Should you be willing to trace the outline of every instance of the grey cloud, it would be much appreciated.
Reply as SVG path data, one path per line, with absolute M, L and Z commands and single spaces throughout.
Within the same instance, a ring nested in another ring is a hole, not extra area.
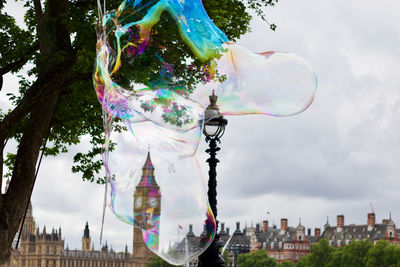
M 322 227 L 329 215 L 331 225 L 335 223 L 337 214 L 345 213 L 346 223 L 366 223 L 366 213 L 370 212 L 369 203 L 373 203 L 379 221 L 391 212 L 396 223 L 400 217 L 400 209 L 397 204 L 400 185 L 398 160 L 400 156 L 399 128 L 400 122 L 400 61 L 398 16 L 399 4 L 392 1 L 385 1 L 376 5 L 372 2 L 359 1 L 284 1 L 268 11 L 268 16 L 279 26 L 276 32 L 269 31 L 266 24 L 256 19 L 252 25 L 253 32 L 241 39 L 241 44 L 257 52 L 274 50 L 294 52 L 309 61 L 318 77 L 319 85 L 315 101 L 307 111 L 294 117 L 280 118 L 253 116 L 230 118 L 226 133 L 222 139 L 218 170 L 218 207 L 220 219 L 234 230 L 234 221 L 255 221 L 265 219 L 267 209 L 272 211 L 268 218 L 278 224 L 281 217 L 288 217 L 290 225 L 296 225 L 300 216 L 307 227 Z M 97 245 L 101 219 L 103 190 L 97 186 L 81 182 L 79 177 L 70 173 L 72 153 L 52 160 L 42 169 L 33 195 L 34 213 L 40 225 L 62 225 L 67 242 L 74 248 L 79 248 L 84 222 L 88 220 L 92 230 L 92 237 Z M 105 238 L 121 251 L 127 242 L 131 249 L 132 238 L 132 228 L 116 220 L 112 213 L 107 211 Z M 197 154 L 204 176 L 208 171 L 205 151 L 207 145 L 202 142 Z M 86 149 L 84 145 L 73 148 L 73 152 Z

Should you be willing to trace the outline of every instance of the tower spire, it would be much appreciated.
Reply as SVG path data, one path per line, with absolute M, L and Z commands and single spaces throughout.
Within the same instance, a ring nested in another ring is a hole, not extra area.
M 154 174 L 154 166 L 151 159 L 150 151 L 148 151 L 147 157 L 142 169 L 142 177 L 138 185 L 138 186 L 149 187 L 159 187 L 155 179 Z
M 90 232 L 88 224 L 88 223 L 87 221 L 85 226 L 84 233 L 84 238 L 89 238 L 90 236 Z

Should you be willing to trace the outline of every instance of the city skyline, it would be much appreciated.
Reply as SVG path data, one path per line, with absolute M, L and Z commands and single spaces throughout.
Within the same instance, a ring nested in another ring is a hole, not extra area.
M 400 4 L 394 1 L 384 1 L 377 6 L 371 1 L 327 1 L 321 2 L 308 0 L 279 2 L 276 7 L 267 10 L 268 19 L 278 25 L 276 32 L 269 31 L 267 24 L 258 19 L 253 20 L 252 26 L 253 32 L 246 34 L 238 43 L 256 52 L 271 51 L 285 51 L 294 53 L 306 59 L 317 74 L 319 85 L 314 103 L 303 113 L 292 117 L 282 118 L 255 116 L 228 118 L 229 122 L 217 156 L 221 162 L 217 168 L 219 221 L 234 230 L 236 220 L 243 226 L 247 218 L 249 224 L 266 219 L 279 225 L 280 218 L 288 218 L 289 225 L 296 225 L 300 217 L 305 228 L 323 227 L 329 215 L 331 225 L 335 224 L 337 214 L 345 214 L 347 223 L 366 223 L 365 214 L 371 211 L 370 202 L 374 207 L 378 221 L 388 217 L 390 211 L 395 222 L 399 224 L 400 210 L 398 206 L 400 186 L 400 167 L 397 161 L 400 155 L 399 129 L 400 121 L 399 101 L 400 75 L 400 30 L 397 26 L 397 14 Z M 70 172 L 73 154 L 88 147 L 88 140 L 84 138 L 79 146 L 70 148 L 69 154 L 44 159 L 32 197 L 33 213 L 41 228 L 63 227 L 63 234 L 70 249 L 80 248 L 84 225 L 88 220 L 91 230 L 92 240 L 96 248 L 100 247 L 98 239 L 101 222 L 104 186 L 82 182 L 80 176 Z M 117 251 L 122 251 L 126 244 L 132 252 L 132 226 L 119 222 L 111 212 L 107 211 L 103 241 L 107 240 Z M 17 88 L 16 78 L 4 77 L 3 89 L 0 93 L 0 107 L 7 107 L 6 93 Z M 198 150 L 198 157 L 204 176 L 207 176 L 206 145 L 203 141 Z M 12 3 L 8 3 L 10 12 L 18 13 Z

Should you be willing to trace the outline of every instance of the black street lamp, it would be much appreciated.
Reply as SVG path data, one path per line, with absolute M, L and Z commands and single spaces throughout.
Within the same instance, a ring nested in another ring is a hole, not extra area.
M 218 228 L 217 213 L 217 200 L 216 198 L 217 194 L 216 189 L 217 185 L 216 176 L 216 166 L 219 161 L 216 157 L 216 152 L 220 150 L 216 143 L 220 143 L 220 139 L 223 135 L 228 121 L 219 113 L 219 109 L 217 105 L 217 100 L 218 98 L 213 91 L 211 96 L 209 96 L 210 102 L 209 106 L 205 109 L 205 120 L 203 132 L 206 137 L 206 142 L 209 143 L 209 148 L 205 151 L 210 154 L 210 158 L 207 161 L 209 165 L 208 197 L 208 200 L 215 218 L 216 220 L 216 234 L 212 243 L 204 253 L 199 256 L 199 267 L 225 267 L 225 263 L 219 249 L 224 245 L 222 240 L 217 233 Z

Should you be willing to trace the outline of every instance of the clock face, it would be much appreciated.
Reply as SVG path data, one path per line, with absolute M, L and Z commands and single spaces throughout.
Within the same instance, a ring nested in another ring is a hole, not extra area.
M 149 199 L 150 206 L 153 208 L 155 208 L 158 204 L 158 202 L 156 198 L 153 197 Z
M 136 202 L 135 203 L 136 207 L 141 207 L 142 205 L 142 198 L 141 197 L 137 197 Z

